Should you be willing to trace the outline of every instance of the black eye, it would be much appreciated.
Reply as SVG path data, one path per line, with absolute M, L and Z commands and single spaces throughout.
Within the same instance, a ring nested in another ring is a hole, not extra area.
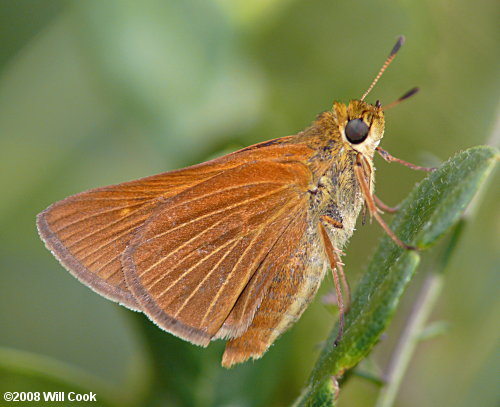
M 367 137 L 369 132 L 369 128 L 367 124 L 361 119 L 351 119 L 347 124 L 345 128 L 345 134 L 349 142 L 353 144 L 358 144 L 364 141 Z

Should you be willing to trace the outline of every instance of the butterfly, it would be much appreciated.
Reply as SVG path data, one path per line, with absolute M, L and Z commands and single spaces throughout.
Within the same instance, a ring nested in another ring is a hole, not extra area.
M 340 312 L 340 339 L 342 334 L 344 314 L 348 308 L 349 289 L 340 258 L 341 251 L 354 231 L 356 220 L 364 205 L 399 246 L 411 248 L 398 239 L 381 218 L 373 192 L 374 180 L 373 155 L 378 150 L 387 161 L 400 161 L 379 147 L 384 131 L 384 108 L 378 101 L 371 105 L 364 100 L 402 45 L 404 38 L 400 37 L 376 78 L 360 100 L 353 100 L 347 104 L 335 102 L 332 109 L 323 113 L 306 129 L 298 134 L 266 141 L 198 165 L 111 186 L 89 190 L 56 202 L 38 215 L 37 224 L 41 238 L 59 261 L 80 281 L 108 299 L 145 314 L 161 328 L 191 343 L 205 347 L 214 339 L 228 340 L 221 364 L 228 367 L 251 358 L 259 358 L 277 338 L 298 320 L 315 295 L 328 267 L 332 269 Z M 396 101 L 398 103 L 415 93 L 414 89 Z

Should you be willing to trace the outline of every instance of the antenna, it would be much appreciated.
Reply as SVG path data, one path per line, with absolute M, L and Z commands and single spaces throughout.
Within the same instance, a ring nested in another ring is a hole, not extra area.
M 400 35 L 390 54 L 384 63 L 379 72 L 375 78 L 372 82 L 370 86 L 367 90 L 363 95 L 360 100 L 363 101 L 365 98 L 370 92 L 378 81 L 384 72 L 392 61 L 399 50 L 404 43 L 405 41 L 405 37 Z
M 391 103 L 385 106 L 381 106 L 383 111 L 387 110 L 396 106 L 403 101 L 418 93 L 419 89 L 418 87 L 414 87 L 399 98 Z

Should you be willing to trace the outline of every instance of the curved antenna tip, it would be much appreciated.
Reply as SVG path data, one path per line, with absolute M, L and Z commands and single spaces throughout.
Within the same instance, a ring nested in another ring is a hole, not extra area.
M 389 55 L 389 58 L 394 56 L 404 44 L 406 40 L 404 35 L 400 35 L 396 43 L 391 51 Z
M 382 110 L 384 110 L 384 111 L 396 106 L 403 101 L 409 98 L 419 92 L 419 88 L 418 87 L 414 87 L 407 92 L 399 98 L 393 102 L 385 106 L 382 106 Z
M 397 100 L 402 101 L 409 98 L 410 97 L 414 95 L 420 91 L 420 89 L 419 87 L 415 87 L 413 88 L 407 92 Z

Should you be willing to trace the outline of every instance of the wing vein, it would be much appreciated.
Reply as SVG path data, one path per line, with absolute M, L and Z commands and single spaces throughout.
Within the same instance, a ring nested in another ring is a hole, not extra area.
M 115 255 L 109 260 L 105 263 L 93 271 L 94 274 L 98 274 L 106 267 L 114 261 L 118 259 L 119 259 L 122 254 L 121 252 L 116 255 Z M 106 254 L 104 252 L 102 255 L 98 256 L 89 264 L 85 267 L 89 268 L 96 263 Z M 109 276 L 105 278 L 107 278 L 111 277 L 114 273 Z
M 141 221 L 133 223 L 124 230 L 124 232 L 114 236 L 114 238 L 110 240 L 105 242 L 105 243 L 95 247 L 92 251 L 79 258 L 80 262 L 83 261 L 98 251 L 108 246 L 129 233 L 131 233 L 131 229 L 134 229 L 142 223 L 142 219 Z M 86 245 L 77 250 L 73 251 L 73 256 L 77 256 L 81 252 L 88 248 L 90 245 Z M 67 248 L 74 247 L 72 245 Z
M 259 268 L 261 264 L 262 265 L 267 258 L 268 255 L 273 249 L 277 243 L 287 231 L 292 223 L 297 219 L 295 218 L 291 218 L 290 222 L 287 224 L 283 231 L 280 235 L 276 240 L 271 248 L 264 258 L 262 260 L 259 265 Z M 246 308 L 251 297 L 251 295 L 248 295 L 245 300 L 244 305 L 243 303 L 242 309 L 246 309 Z
M 171 255 L 175 253 L 193 240 L 202 235 L 208 232 L 212 229 L 218 225 L 223 222 L 224 219 L 222 219 L 217 222 L 213 224 L 208 228 L 203 230 L 202 232 L 198 233 L 192 238 L 187 241 L 164 257 L 156 262 L 145 270 L 141 272 L 138 276 L 140 278 L 146 273 L 155 267 L 168 259 Z M 157 282 L 161 280 L 162 276 L 161 276 L 151 283 L 150 288 L 151 290 L 155 286 Z M 185 258 L 187 258 L 198 248 L 193 248 L 192 252 L 187 253 Z
M 141 206 L 144 204 L 133 204 L 135 205 L 130 205 L 119 207 L 114 207 L 108 210 L 106 210 L 96 213 L 90 215 L 79 219 L 67 224 L 60 228 L 54 231 L 54 233 L 59 233 L 64 230 L 79 223 L 107 213 L 120 210 L 133 208 L 134 207 Z M 59 222 L 60 220 L 73 215 L 80 211 L 76 211 L 63 217 L 57 219 L 55 222 Z M 135 211 L 117 220 L 119 221 L 124 219 L 130 215 L 136 212 Z M 78 231 L 74 233 L 65 238 L 70 238 L 79 232 Z
M 69 245 L 67 245 L 68 250 L 70 249 L 82 241 L 99 233 L 100 233 L 118 223 L 119 223 L 135 214 L 141 210 L 141 208 L 139 208 L 135 210 L 126 215 L 121 218 L 114 221 L 108 224 L 107 225 L 97 229 L 73 242 Z M 65 238 L 66 241 L 67 239 L 72 236 L 70 236 Z M 76 254 L 79 251 L 75 251 Z M 134 222 L 131 223 L 134 224 Z M 112 240 L 113 241 L 117 239 Z
M 220 189 L 216 189 L 214 192 L 195 197 L 189 200 L 183 200 L 176 204 L 172 206 L 174 208 L 180 205 L 194 202 L 201 199 L 233 190 L 236 190 L 242 188 L 247 188 L 252 187 L 260 185 L 283 185 L 283 182 L 265 181 L 260 182 L 256 182 L 243 184 L 239 185 L 231 186 Z
M 287 188 L 286 184 L 285 186 L 279 189 L 250 198 L 230 206 L 224 207 L 218 210 L 212 211 L 205 214 L 196 218 L 192 219 L 162 233 L 153 236 L 147 239 L 146 242 L 149 242 L 156 239 L 161 237 L 178 229 L 185 226 L 200 220 L 212 215 L 227 211 L 257 200 L 271 196 L 282 191 L 282 190 Z
M 174 316 L 174 318 L 177 318 L 178 316 L 187 304 L 192 297 L 196 294 L 199 289 L 207 279 L 211 276 L 213 272 L 217 270 L 218 266 L 226 259 L 235 247 L 241 240 L 242 239 L 235 239 L 234 243 L 230 248 L 214 266 L 196 287 L 189 296 L 185 300 L 178 310 Z M 234 269 L 233 267 L 232 270 Z
M 262 226 L 257 234 L 252 240 L 233 267 L 231 271 L 221 287 L 218 291 L 214 299 L 205 313 L 202 320 L 201 325 L 205 322 L 205 320 L 210 313 L 212 309 L 225 287 L 229 282 L 232 276 L 234 269 L 240 264 L 247 252 L 251 247 L 256 239 L 261 236 L 264 231 L 268 225 L 278 218 L 292 206 L 295 206 L 295 204 L 292 200 L 292 204 L 288 205 L 284 205 L 276 214 L 265 223 Z M 286 226 L 283 231 L 276 239 L 273 243 L 271 247 L 264 257 L 265 260 L 269 252 L 288 227 L 293 220 L 292 218 Z M 258 259 L 258 256 L 255 256 L 254 260 L 252 261 L 250 269 L 251 269 Z
M 195 268 L 211 257 L 215 254 L 222 250 L 233 242 L 236 244 L 239 242 L 239 239 L 235 238 L 230 240 L 212 252 L 207 256 L 202 258 L 197 262 L 185 271 L 174 281 L 157 296 L 159 300 L 173 287 L 185 277 L 189 273 Z M 162 275 L 161 277 L 163 278 L 166 276 Z
M 158 195 L 154 195 L 150 194 L 151 195 L 137 196 L 135 193 L 134 196 L 128 197 L 90 197 L 92 196 L 86 197 L 79 197 L 78 201 L 82 202 L 103 201 L 116 201 L 125 200 L 129 201 L 144 200 L 149 200 L 158 197 Z M 119 191 L 113 190 L 112 193 L 119 192 L 121 191 Z M 133 193 L 133 190 L 128 192 Z

